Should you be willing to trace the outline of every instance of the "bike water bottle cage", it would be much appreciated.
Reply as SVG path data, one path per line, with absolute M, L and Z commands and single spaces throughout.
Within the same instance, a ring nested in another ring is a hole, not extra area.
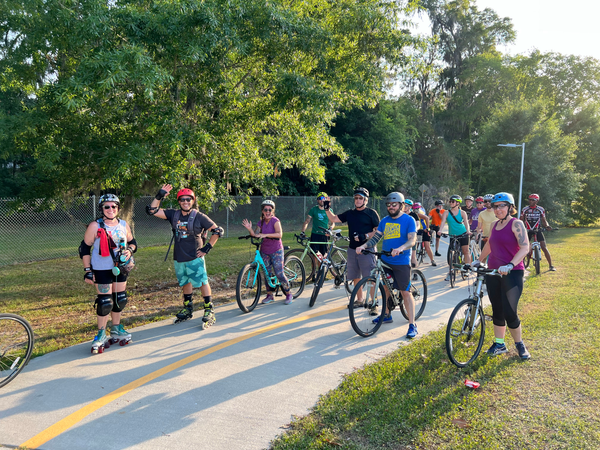
M 78 249 L 80 258 L 81 258 L 82 260 L 83 256 L 87 256 L 91 255 L 91 246 L 86 244 L 84 240 L 82 240 L 80 245 Z

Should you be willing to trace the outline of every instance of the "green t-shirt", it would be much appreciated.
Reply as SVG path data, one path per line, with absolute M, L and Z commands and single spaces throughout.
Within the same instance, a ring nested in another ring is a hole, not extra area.
M 318 206 L 313 206 L 307 214 L 312 218 L 312 234 L 318 234 L 323 235 L 326 233 L 319 227 L 328 228 L 329 220 L 325 210 L 321 210 Z M 331 213 L 334 214 L 332 209 L 330 209 Z

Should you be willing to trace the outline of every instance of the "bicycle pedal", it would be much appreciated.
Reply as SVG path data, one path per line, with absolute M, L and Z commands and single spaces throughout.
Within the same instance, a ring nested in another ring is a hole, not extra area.
M 488 321 L 492 321 L 493 319 L 492 315 L 486 314 L 485 315 L 485 320 Z

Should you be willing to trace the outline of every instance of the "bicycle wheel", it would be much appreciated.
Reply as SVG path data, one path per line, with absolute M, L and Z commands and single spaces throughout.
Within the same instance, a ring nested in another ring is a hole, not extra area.
M 530 264 L 530 262 L 532 258 L 532 251 L 531 251 L 524 257 L 523 261 L 525 269 L 526 268 L 528 268 Z
M 354 280 L 352 279 L 348 279 L 347 276 L 347 271 L 346 274 L 344 276 L 344 283 L 347 294 L 351 295 L 353 291 L 355 286 L 354 284 Z
M 319 264 L 315 257 L 311 253 L 309 249 L 304 256 L 305 249 L 300 248 L 298 249 L 292 249 L 288 251 L 284 254 L 284 261 L 290 256 L 294 256 L 298 257 L 301 261 L 305 269 L 305 274 L 306 282 L 309 282 L 313 280 L 316 272 L 318 270 Z
M 385 313 L 385 291 L 382 283 L 380 281 L 378 289 L 375 285 L 375 279 L 372 277 L 364 277 L 356 286 L 351 295 L 349 307 L 349 317 L 352 327 L 357 334 L 363 337 L 368 337 L 374 334 L 382 325 Z M 356 301 L 358 291 L 362 291 L 363 304 Z M 377 323 L 372 323 L 375 318 L 378 318 Z
M 534 262 L 536 275 L 540 274 L 541 254 L 541 250 L 540 248 L 536 246 L 534 250 Z
M 458 367 L 464 367 L 471 363 L 479 354 L 483 345 L 485 334 L 485 318 L 481 306 L 477 309 L 477 301 L 474 297 L 462 301 L 455 307 L 449 319 L 446 331 L 446 350 L 450 360 Z
M 313 307 L 316 301 L 316 299 L 323 284 L 327 273 L 327 268 L 325 264 L 323 264 L 318 271 L 314 282 L 313 289 L 309 303 L 309 307 Z
M 450 283 L 452 288 L 454 288 L 456 284 L 456 274 L 459 269 L 455 267 L 454 268 L 454 264 L 460 264 L 460 257 L 458 252 L 454 251 L 453 250 L 452 259 L 452 264 L 450 268 Z
M 257 306 L 261 292 L 262 280 L 260 272 L 260 266 L 256 263 L 251 263 L 244 266 L 240 272 L 236 284 L 236 298 L 239 308 L 245 313 L 250 312 Z
M 425 252 L 424 242 L 422 242 L 418 244 L 417 259 L 417 265 L 420 266 L 423 262 L 425 258 L 426 250 Z
M 419 319 L 424 312 L 427 300 L 427 283 L 424 274 L 419 270 L 413 268 L 410 283 L 410 291 L 412 294 L 414 302 L 414 320 Z M 406 320 L 410 320 L 403 301 L 400 304 L 400 310 L 403 316 Z M 401 295 L 399 291 L 397 295 Z M 415 274 L 417 279 L 415 281 Z
M 290 291 L 295 299 L 303 292 L 305 285 L 306 280 L 305 269 L 300 259 L 294 256 L 289 256 L 284 263 L 284 274 L 288 280 L 290 284 Z
M 330 268 L 331 275 L 335 278 L 336 277 L 343 277 L 347 269 L 347 252 L 342 249 L 336 249 L 333 249 L 330 258 L 332 264 Z
M 7 314 L 0 314 L 0 387 L 4 386 L 14 379 L 28 363 L 32 353 L 34 341 L 34 336 L 32 328 L 26 319 L 18 315 L 6 313 Z

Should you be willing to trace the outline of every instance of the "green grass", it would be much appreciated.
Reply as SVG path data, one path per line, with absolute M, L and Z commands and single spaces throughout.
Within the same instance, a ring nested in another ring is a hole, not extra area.
M 598 263 L 600 259 L 600 228 L 590 229 L 564 229 L 548 238 L 557 273 L 546 272 L 528 279 L 519 307 L 525 341 L 532 354 L 531 361 L 520 362 L 509 337 L 506 341 L 513 350 L 509 354 L 494 358 L 480 356 L 471 367 L 460 370 L 447 360 L 444 345 L 444 330 L 439 330 L 402 347 L 382 360 L 346 376 L 341 385 L 320 400 L 310 415 L 295 420 L 286 433 L 272 443 L 273 449 L 488 449 L 600 449 L 600 343 L 600 297 L 598 293 Z M 476 390 L 467 389 L 463 383 L 466 378 L 479 381 L 482 386 Z M 491 344 L 492 329 L 488 325 L 484 350 Z

